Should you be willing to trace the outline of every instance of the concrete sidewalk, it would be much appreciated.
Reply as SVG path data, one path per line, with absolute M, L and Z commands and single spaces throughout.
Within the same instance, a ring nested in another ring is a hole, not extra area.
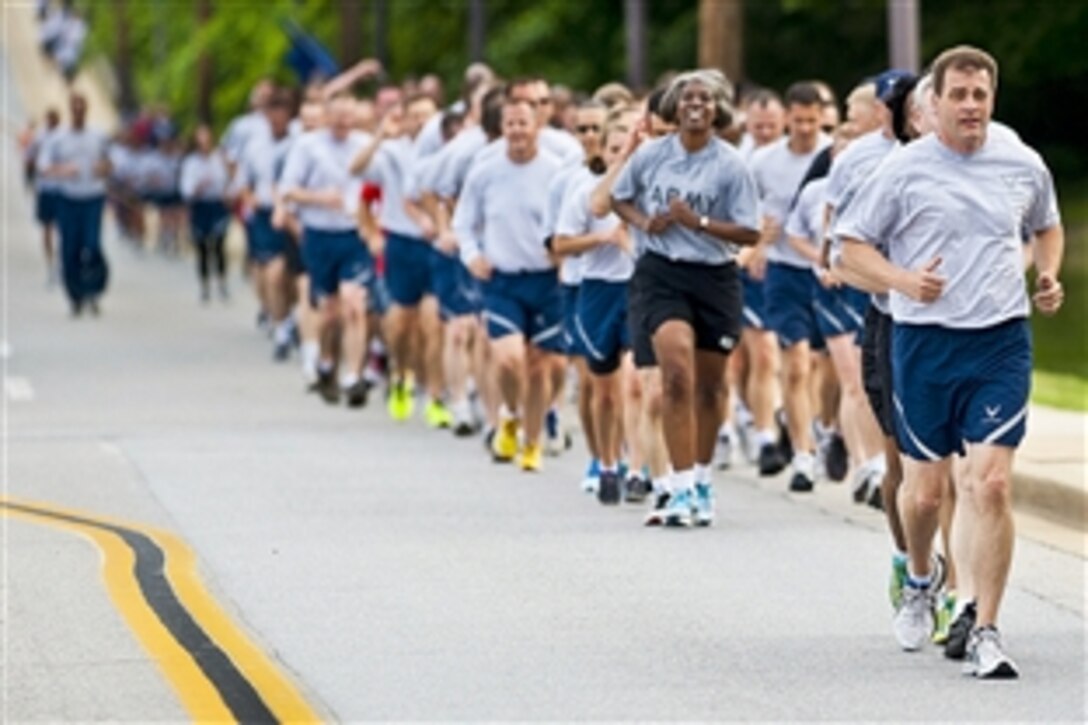
M 1032 405 L 1029 411 L 1027 437 L 1018 452 L 1014 469 L 1014 501 L 1016 508 L 1081 531 L 1088 531 L 1088 415 Z

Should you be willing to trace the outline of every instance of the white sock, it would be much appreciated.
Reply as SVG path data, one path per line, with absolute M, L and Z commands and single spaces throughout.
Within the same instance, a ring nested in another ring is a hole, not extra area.
M 516 412 L 511 410 L 505 404 L 501 404 L 499 411 L 499 415 L 500 421 L 511 420 L 516 420 L 518 417 Z
M 281 321 L 277 324 L 274 333 L 274 339 L 277 344 L 285 344 L 289 342 L 292 328 L 292 324 L 289 317 Z
M 674 492 L 689 491 L 693 489 L 695 481 L 695 473 L 694 469 L 686 469 L 688 470 L 674 472 L 671 477 L 672 489 Z
M 702 485 L 711 485 L 711 466 L 708 464 L 696 464 L 693 471 L 694 475 L 694 483 Z
M 357 383 L 359 379 L 358 375 L 354 373 L 346 373 L 340 377 L 340 384 L 343 389 L 348 389 Z
M 752 425 L 754 421 L 751 412 L 745 404 L 738 399 L 734 409 L 736 421 L 738 428 Z
M 806 452 L 796 452 L 793 458 L 792 465 L 793 470 L 804 474 L 810 479 L 815 479 L 815 458 L 813 454 Z
M 304 364 L 308 364 L 311 366 L 315 366 L 319 355 L 319 344 L 315 341 L 304 341 L 301 346 L 301 357 Z
M 771 428 L 760 429 L 757 434 L 761 446 L 763 445 L 767 445 L 776 443 L 779 437 L 777 431 Z
M 659 477 L 652 478 L 652 486 L 654 491 L 659 494 L 664 493 L 671 493 L 672 490 L 671 485 L 671 475 L 667 473 Z
M 326 361 L 318 358 L 316 367 L 319 372 L 327 374 L 333 371 L 336 365 L 331 361 Z
M 614 463 L 614 464 L 609 465 L 602 463 L 600 466 L 600 471 L 603 473 L 618 473 L 618 465 Z
M 886 462 L 884 454 L 878 454 L 867 461 L 863 464 L 865 468 L 877 474 L 878 474 L 882 479 L 887 470 Z
M 720 439 L 725 440 L 732 441 L 734 437 L 734 424 L 730 421 L 723 423 L 719 430 L 718 435 Z

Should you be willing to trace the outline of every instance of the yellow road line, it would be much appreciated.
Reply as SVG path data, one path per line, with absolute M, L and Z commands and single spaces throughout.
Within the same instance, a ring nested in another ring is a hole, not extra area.
M 296 687 L 263 652 L 236 626 L 203 586 L 197 573 L 195 555 L 179 538 L 167 532 L 45 504 L 0 499 L 0 510 L 6 515 L 76 533 L 89 539 L 98 546 L 103 555 L 103 575 L 110 597 L 132 631 L 177 693 L 184 707 L 194 720 L 204 722 L 229 722 L 237 719 L 206 672 L 199 666 L 192 653 L 170 631 L 145 595 L 136 576 L 137 554 L 116 529 L 142 535 L 159 547 L 165 557 L 164 576 L 187 613 L 238 670 L 279 722 L 317 722 L 321 719 L 301 695 Z

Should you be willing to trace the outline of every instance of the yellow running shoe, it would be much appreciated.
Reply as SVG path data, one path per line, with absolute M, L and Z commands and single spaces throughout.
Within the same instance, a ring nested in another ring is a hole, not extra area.
M 401 422 L 410 419 L 414 411 L 414 397 L 413 392 L 409 384 L 404 381 L 400 381 L 393 384 L 391 388 L 387 406 L 390 417 L 395 421 Z
M 496 462 L 510 462 L 518 452 L 518 419 L 511 418 L 502 420 L 493 438 L 491 447 L 493 458 Z
M 543 456 L 543 450 L 540 444 L 536 444 L 526 445 L 522 451 L 518 461 L 519 467 L 526 472 L 538 472 L 542 470 Z
M 427 425 L 433 428 L 440 429 L 447 429 L 451 427 L 453 423 L 453 417 L 450 411 L 441 400 L 431 399 L 425 408 L 424 415 Z

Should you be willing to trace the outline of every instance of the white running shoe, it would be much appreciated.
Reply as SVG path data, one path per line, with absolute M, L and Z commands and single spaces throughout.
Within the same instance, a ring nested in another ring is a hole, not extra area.
M 893 620 L 893 629 L 897 642 L 906 651 L 917 651 L 930 641 L 935 627 L 935 600 L 932 588 L 928 587 L 923 589 L 913 586 L 908 582 L 902 591 L 902 598 Z
M 1004 650 L 998 630 L 992 626 L 972 630 L 969 640 L 966 659 L 963 669 L 964 674 L 983 679 L 1017 679 L 1019 675 L 1017 667 Z

